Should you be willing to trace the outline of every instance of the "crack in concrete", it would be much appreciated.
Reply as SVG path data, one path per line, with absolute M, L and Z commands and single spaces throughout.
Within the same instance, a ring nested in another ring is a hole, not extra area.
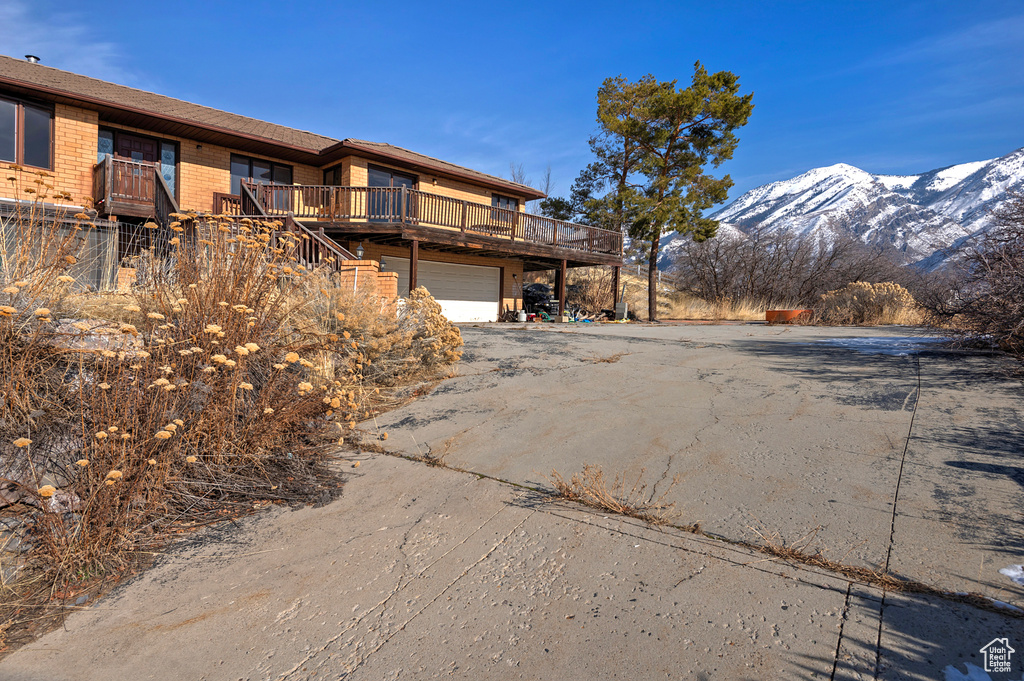
M 901 458 L 892 504 L 892 509 L 889 541 L 884 566 L 884 572 L 888 573 L 894 542 L 897 507 L 903 474 L 910 443 L 921 397 L 922 384 L 920 355 L 914 355 L 917 372 L 917 380 L 916 397 Z M 886 595 L 883 590 L 879 611 L 878 628 L 876 643 L 876 659 L 874 677 L 877 680 L 881 671 L 882 649 L 882 641 Z
M 363 656 L 354 667 L 346 671 L 345 675 L 353 673 L 373 655 L 379 651 L 398 634 L 402 631 L 435 602 L 447 593 L 450 589 L 484 561 L 513 535 L 537 511 L 532 511 L 527 515 L 492 546 L 478 559 L 466 568 L 430 600 L 381 640 L 378 645 Z
M 407 580 L 400 580 L 396 587 L 374 606 L 366 611 L 334 636 L 329 639 L 318 649 L 308 654 L 291 668 L 278 676 L 278 681 L 284 681 L 299 671 L 314 658 L 324 652 L 334 643 L 369 617 L 373 616 L 378 609 L 383 610 L 391 600 L 425 572 L 445 558 L 468 541 L 492 521 L 496 517 L 507 509 L 508 505 L 504 505 L 480 525 L 436 559 L 427 564 Z

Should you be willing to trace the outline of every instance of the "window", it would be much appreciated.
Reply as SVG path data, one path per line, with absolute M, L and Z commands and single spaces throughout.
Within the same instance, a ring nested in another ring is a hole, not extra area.
M 52 170 L 53 110 L 18 101 L 0 98 L 0 161 L 15 163 Z
M 368 202 L 369 217 L 370 221 L 390 222 L 396 222 L 401 219 L 402 211 L 401 193 L 392 191 L 376 191 L 370 190 Z M 367 186 L 371 188 L 394 189 L 415 189 L 417 182 L 417 177 L 402 174 L 387 168 L 368 166 L 367 179 Z M 416 203 L 412 194 L 406 194 L 405 214 L 408 219 L 416 215 Z
M 241 181 L 246 180 L 266 184 L 278 184 L 289 185 L 293 184 L 292 175 L 292 167 L 261 159 L 256 159 L 244 156 L 232 154 L 230 159 L 231 169 L 231 192 L 236 195 L 240 194 Z
M 496 194 L 492 194 L 492 207 L 497 208 L 513 210 L 517 210 L 518 206 L 518 199 Z
M 97 163 L 103 161 L 104 157 L 108 155 L 113 155 L 115 147 L 114 140 L 114 131 L 101 129 L 98 133 Z
M 514 198 L 496 194 L 492 194 L 492 209 L 502 209 L 515 211 L 518 207 L 518 200 Z M 493 210 L 491 212 L 491 219 L 499 223 L 510 224 L 514 218 L 506 213 Z
M 343 168 L 341 164 L 324 171 L 324 185 L 343 186 Z

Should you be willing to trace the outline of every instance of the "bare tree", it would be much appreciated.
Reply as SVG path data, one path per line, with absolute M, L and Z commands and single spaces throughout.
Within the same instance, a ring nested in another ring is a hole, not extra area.
M 789 231 L 756 227 L 741 236 L 724 235 L 701 242 L 685 241 L 676 259 L 675 274 L 681 287 L 709 301 L 738 300 L 745 299 L 773 306 L 811 306 L 825 293 L 855 281 L 881 282 L 892 281 L 905 285 L 916 278 L 914 273 L 899 265 L 895 257 L 881 248 L 869 247 L 852 237 L 830 234 L 817 237 L 804 237 Z
M 948 290 L 948 295 L 934 307 L 933 311 L 950 321 L 954 328 L 971 337 L 988 340 L 1005 350 L 1018 356 L 1024 356 L 1024 195 L 1016 195 L 992 213 L 993 222 L 989 230 L 976 239 L 976 243 L 967 249 L 967 253 L 960 266 L 962 276 L 959 285 Z
M 524 169 L 523 165 L 510 162 L 510 179 L 516 183 L 528 186 L 533 186 Z
M 546 167 L 545 172 L 541 179 L 539 185 L 534 185 L 524 168 L 523 164 L 517 164 L 514 162 L 510 162 L 510 179 L 514 182 L 538 189 L 549 196 L 554 189 L 555 184 L 552 178 L 552 170 L 550 164 Z M 541 200 L 539 199 L 527 202 L 526 211 L 532 213 L 539 213 Z

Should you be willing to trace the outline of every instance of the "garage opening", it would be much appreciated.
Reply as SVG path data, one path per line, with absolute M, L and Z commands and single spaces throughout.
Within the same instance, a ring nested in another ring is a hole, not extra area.
M 452 322 L 485 322 L 497 320 L 500 303 L 500 284 L 501 268 L 427 261 L 420 258 L 417 273 L 418 285 L 426 288 L 440 305 L 445 316 Z M 404 297 L 409 295 L 409 259 L 385 256 L 387 270 L 398 273 L 398 295 Z

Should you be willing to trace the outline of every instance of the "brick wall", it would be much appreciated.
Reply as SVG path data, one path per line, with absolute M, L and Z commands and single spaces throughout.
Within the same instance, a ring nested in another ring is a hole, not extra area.
M 379 272 L 379 261 L 369 260 L 353 260 L 343 262 L 338 278 L 338 283 L 341 288 L 364 291 L 392 299 L 397 298 L 398 275 L 394 272 Z
M 230 191 L 230 148 L 209 144 L 200 144 L 193 140 L 179 137 L 153 134 L 148 130 L 126 126 L 101 124 L 97 112 L 57 103 L 55 107 L 54 167 L 55 187 L 71 193 L 77 204 L 92 196 L 92 169 L 96 162 L 98 130 L 100 126 L 122 130 L 178 143 L 179 153 L 177 178 L 179 205 L 183 210 L 212 211 L 212 193 Z M 425 192 L 490 205 L 492 190 L 455 180 L 424 173 L 411 173 L 396 166 L 372 163 L 402 173 L 417 175 L 417 188 Z M 367 186 L 367 170 L 370 163 L 366 158 L 348 157 L 342 160 L 342 182 L 349 186 Z M 293 181 L 297 184 L 320 185 L 323 181 L 323 171 L 319 167 L 288 163 L 293 169 Z M 0 197 L 16 198 L 10 183 L 0 183 Z M 519 209 L 525 208 L 525 200 L 520 195 Z M 265 160 L 280 161 L 272 157 L 254 156 Z

